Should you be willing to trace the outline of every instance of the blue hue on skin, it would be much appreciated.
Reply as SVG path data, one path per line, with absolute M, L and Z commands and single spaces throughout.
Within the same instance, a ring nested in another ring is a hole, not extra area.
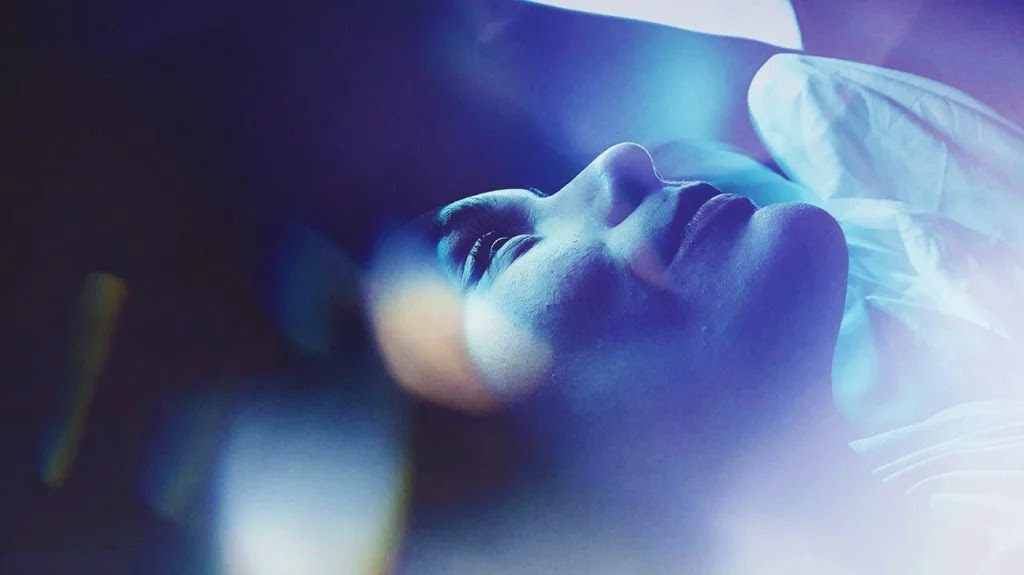
M 757 206 L 743 197 L 722 193 L 706 183 L 664 180 L 644 147 L 626 143 L 608 148 L 560 190 L 546 197 L 519 189 L 497 190 L 456 202 L 440 211 L 437 252 L 464 309 L 464 347 L 486 383 L 500 396 L 516 425 L 516 438 L 529 449 L 519 470 L 496 491 L 448 524 L 429 527 L 472 549 L 482 528 L 494 528 L 489 538 L 510 545 L 559 540 L 567 533 L 579 533 L 583 542 L 607 538 L 607 545 L 556 545 L 568 563 L 609 560 L 633 553 L 640 572 L 709 572 L 733 536 L 750 537 L 721 531 L 731 512 L 741 510 L 745 517 L 767 517 L 798 532 L 823 535 L 819 550 L 843 564 L 859 565 L 861 552 L 898 531 L 890 521 L 883 530 L 874 512 L 886 509 L 844 443 L 848 440 L 831 404 L 831 361 L 845 296 L 848 255 L 842 232 L 830 214 L 804 203 Z M 528 562 L 536 551 L 524 551 L 513 560 Z M 412 553 L 428 553 L 429 541 Z
M 830 215 L 806 204 L 780 204 L 757 208 L 743 197 L 720 196 L 717 214 L 699 213 L 687 228 L 680 248 L 680 216 L 718 192 L 706 184 L 662 181 L 647 151 L 637 144 L 620 144 L 605 151 L 562 189 L 546 198 L 521 190 L 499 190 L 457 202 L 441 212 L 450 215 L 471 204 L 472 218 L 453 217 L 439 244 L 440 258 L 457 281 L 475 244 L 476 260 L 498 238 L 527 235 L 533 242 L 513 258 L 499 250 L 478 281 L 458 282 L 470 318 L 479 305 L 495 311 L 522 335 L 534 338 L 551 351 L 550 367 L 534 381 L 502 381 L 509 358 L 518 349 L 501 328 L 466 330 L 468 351 L 486 379 L 534 424 L 560 459 L 600 459 L 607 466 L 609 452 L 659 457 L 691 448 L 685 438 L 709 435 L 727 441 L 771 424 L 810 394 L 827 403 L 829 368 L 845 292 L 847 257 L 842 233 Z

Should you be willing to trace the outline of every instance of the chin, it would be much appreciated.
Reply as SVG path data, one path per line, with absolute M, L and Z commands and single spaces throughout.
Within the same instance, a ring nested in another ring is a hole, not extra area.
M 848 265 L 848 254 L 842 230 L 832 216 L 819 208 L 806 204 L 780 204 L 766 207 L 756 213 L 751 223 L 757 228 L 755 238 L 766 246 L 766 259 L 758 304 L 762 310 L 750 328 L 760 331 L 767 329 L 774 331 L 773 337 L 780 345 L 821 356 L 830 363 L 844 307 Z
M 814 262 L 819 272 L 820 289 L 830 292 L 842 292 L 839 297 L 840 305 L 844 298 L 848 271 L 849 259 L 845 237 L 837 221 L 827 211 L 808 204 L 790 204 L 789 210 L 791 222 L 787 221 L 787 230 L 794 240 L 800 242 Z
M 848 256 L 845 238 L 837 221 L 827 212 L 810 204 L 798 203 L 770 205 L 758 211 L 751 222 L 758 226 L 763 240 L 774 246 L 772 251 L 781 264 L 802 272 L 805 281 L 812 282 L 803 291 L 813 286 L 829 291 L 837 287 L 845 286 L 848 266 Z

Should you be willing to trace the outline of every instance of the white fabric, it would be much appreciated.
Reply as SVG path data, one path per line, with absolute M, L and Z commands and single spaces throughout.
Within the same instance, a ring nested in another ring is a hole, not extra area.
M 865 438 L 851 444 L 885 481 L 898 486 L 928 512 L 928 547 L 921 573 L 1015 574 L 1024 560 L 1024 401 L 1024 307 L 1016 301 L 1024 285 L 1024 131 L 962 93 L 941 84 L 893 70 L 803 55 L 783 55 L 772 58 L 757 74 L 748 93 L 752 119 L 774 159 L 788 176 L 814 193 L 812 201 L 830 211 L 842 225 L 850 247 L 850 283 L 833 373 L 837 406 Z
M 856 441 L 851 444 L 871 465 L 879 478 L 898 487 L 925 511 L 929 520 L 923 528 L 926 548 L 919 572 L 934 575 L 969 573 L 975 575 L 1015 574 L 1020 572 L 1024 558 L 1024 402 L 1002 400 L 967 403 L 945 410 L 924 421 Z
M 793 7 L 790 0 L 619 0 L 528 0 L 535 3 L 544 4 L 566 9 L 651 22 L 703 33 L 751 39 L 791 49 L 802 49 L 801 33 Z
M 838 407 L 857 428 L 866 433 L 914 422 L 943 408 L 974 399 L 1022 396 L 1024 307 L 1016 304 L 1016 295 L 1024 290 L 1024 131 L 981 104 L 946 86 L 904 73 L 871 66 L 799 55 L 778 55 L 767 62 L 754 79 L 748 96 L 753 121 L 773 157 L 787 175 L 816 194 L 818 204 L 830 211 L 842 225 L 850 248 L 849 294 L 835 362 L 834 381 Z

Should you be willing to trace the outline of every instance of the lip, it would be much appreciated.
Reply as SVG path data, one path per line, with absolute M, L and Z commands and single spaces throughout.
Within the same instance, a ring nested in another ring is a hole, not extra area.
M 745 217 L 748 216 L 750 211 L 756 209 L 754 205 L 748 198 L 736 194 L 719 192 L 701 203 L 686 221 L 682 227 L 678 242 L 674 260 L 686 253 L 693 245 L 709 232 L 717 220 L 727 217 L 731 213 L 741 214 Z
M 680 248 L 695 231 L 692 225 L 705 206 L 714 199 L 723 195 L 721 191 L 708 183 L 691 184 L 683 184 L 679 191 L 679 199 L 672 217 L 663 233 L 663 247 L 664 261 L 671 261 Z

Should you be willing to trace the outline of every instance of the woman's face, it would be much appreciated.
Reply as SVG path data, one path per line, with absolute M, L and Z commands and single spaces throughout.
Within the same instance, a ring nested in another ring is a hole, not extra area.
M 762 383 L 808 364 L 829 364 L 844 297 L 846 266 L 845 243 L 836 223 L 825 212 L 804 204 L 780 204 L 759 209 L 744 197 L 723 193 L 707 184 L 663 181 L 646 149 L 634 144 L 620 144 L 605 151 L 563 188 L 548 197 L 523 189 L 498 190 L 458 201 L 441 210 L 434 230 L 439 261 L 461 305 L 464 349 L 490 391 L 506 402 L 541 392 L 577 414 L 634 407 L 643 411 L 687 404 L 715 389 L 741 381 Z

